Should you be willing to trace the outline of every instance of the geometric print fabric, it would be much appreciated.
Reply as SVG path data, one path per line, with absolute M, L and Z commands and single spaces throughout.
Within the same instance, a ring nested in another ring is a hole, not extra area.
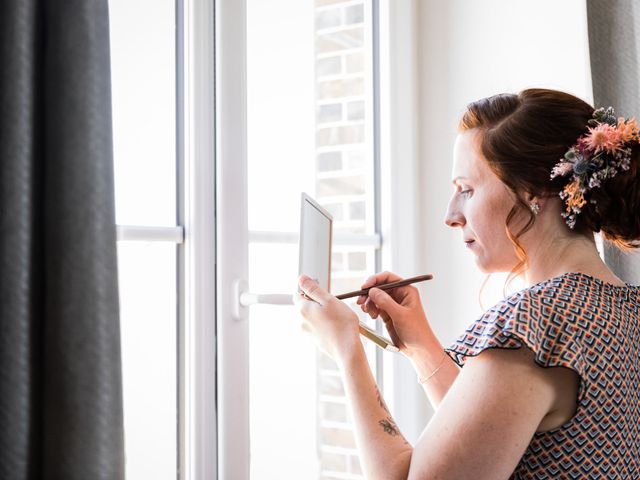
M 616 286 L 582 273 L 570 272 L 536 284 L 520 291 L 496 304 L 470 325 L 445 351 L 462 368 L 467 357 L 477 355 L 487 348 L 529 348 L 535 353 L 535 362 L 542 367 L 564 366 L 578 372 L 580 382 L 575 415 L 564 424 L 546 432 L 536 432 L 511 478 L 544 480 L 559 479 L 640 479 L 640 331 L 639 327 L 640 287 L 632 285 Z

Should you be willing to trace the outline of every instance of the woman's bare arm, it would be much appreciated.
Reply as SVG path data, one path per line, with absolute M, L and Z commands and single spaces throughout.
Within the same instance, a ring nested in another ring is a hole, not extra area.
M 365 478 L 390 480 L 407 478 L 413 448 L 404 437 L 393 419 L 378 389 L 374 379 L 362 344 L 358 343 L 357 347 L 350 353 L 337 360 L 341 372 L 355 427 L 355 435 L 361 463 Z
M 399 479 L 408 480 L 473 478 L 483 480 L 507 479 L 512 474 L 537 428 L 544 417 L 552 408 L 555 395 L 549 372 L 535 364 L 530 349 L 489 349 L 476 357 L 469 358 L 464 372 L 460 371 L 458 379 L 425 429 L 414 448 L 405 440 L 379 394 L 363 349 L 361 345 L 348 355 L 342 355 L 338 361 L 352 413 L 361 463 L 367 479 Z
M 443 358 L 444 351 L 426 317 L 419 292 L 415 286 L 406 286 L 387 291 L 379 290 L 375 285 L 401 280 L 400 276 L 391 272 L 383 272 L 367 278 L 361 288 L 370 288 L 368 295 L 360 296 L 357 301 L 363 311 L 373 318 L 381 317 L 394 344 L 400 348 L 401 352 L 411 360 L 419 377 L 426 378 L 438 367 L 438 372 L 423 385 L 424 390 L 435 411 L 457 377 L 460 368 L 448 357 Z
M 410 359 L 415 370 L 418 378 L 428 378 L 437 368 L 437 372 L 426 381 L 422 383 L 422 387 L 434 410 L 436 410 L 444 397 L 458 376 L 461 368 L 445 353 L 441 344 L 434 336 L 430 342 L 424 348 L 418 351 L 414 351 Z
M 535 364 L 533 352 L 525 347 L 518 349 L 489 348 L 478 355 L 469 358 L 414 447 L 408 480 L 436 479 L 451 480 L 471 478 L 475 480 L 497 480 L 511 478 L 526 449 L 544 417 L 553 407 L 555 395 L 551 371 Z
M 553 408 L 556 396 L 555 385 L 550 372 L 535 363 L 533 352 L 527 348 L 513 349 L 488 349 L 479 355 L 470 357 L 442 398 L 435 413 L 414 447 L 405 440 L 380 397 L 358 333 L 358 318 L 350 308 L 322 289 L 313 280 L 303 275 L 298 282 L 308 300 L 299 294 L 293 296 L 304 318 L 303 329 L 314 335 L 319 347 L 338 362 L 351 409 L 362 466 L 368 479 L 407 479 L 412 480 L 473 478 L 479 480 L 495 480 L 510 477 L 543 419 Z M 426 341 L 416 345 L 423 349 L 435 336 L 422 336 Z

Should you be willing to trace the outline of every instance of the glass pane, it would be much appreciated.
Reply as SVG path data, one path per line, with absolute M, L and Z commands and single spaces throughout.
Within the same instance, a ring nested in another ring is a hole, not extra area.
M 371 126 L 371 42 L 369 2 L 361 1 L 297 0 L 247 1 L 248 82 L 248 144 L 249 230 L 276 231 L 298 231 L 300 191 L 309 193 L 336 215 L 337 231 L 360 233 L 373 233 L 373 212 L 371 199 L 373 178 Z
M 122 348 L 126 468 L 127 480 L 166 479 L 176 479 L 177 440 L 176 303 L 176 245 L 169 243 L 118 242 L 118 257 Z
M 251 478 L 261 480 L 291 480 L 303 478 L 362 478 L 346 398 L 336 365 L 330 358 L 318 350 L 310 337 L 301 331 L 299 315 L 294 307 L 274 305 L 256 305 L 251 307 L 250 332 L 250 398 Z M 251 243 L 249 249 L 250 291 L 265 293 L 294 293 L 298 254 L 297 245 Z M 364 254 L 362 270 L 349 271 L 348 264 L 334 270 L 331 282 L 344 291 L 358 289 L 368 272 L 373 272 L 374 250 L 361 251 L 340 248 L 337 252 L 347 258 L 353 253 Z M 365 346 L 372 365 L 376 346 L 365 340 Z M 363 321 L 367 319 L 355 305 L 355 298 L 348 301 Z M 368 321 L 369 326 L 375 327 L 374 322 Z
M 317 478 L 318 465 L 316 445 L 316 353 L 313 343 L 301 334 L 297 314 L 292 307 L 259 305 L 252 307 L 250 331 L 250 397 L 251 479 L 272 480 Z M 292 292 L 291 279 L 297 270 L 297 246 L 251 244 L 249 251 L 250 265 L 258 268 L 250 268 L 250 291 L 281 293 Z
M 371 75 L 371 3 L 363 0 L 247 0 L 248 138 L 249 229 L 253 231 L 297 232 L 299 228 L 300 193 L 304 190 L 315 198 L 333 214 L 335 233 L 374 234 Z M 250 309 L 251 479 L 263 480 L 362 478 L 344 392 L 335 364 L 325 355 L 318 352 L 313 341 L 301 332 L 297 311 L 293 307 L 257 305 Z M 275 244 L 253 243 L 249 247 L 249 282 L 251 291 L 259 293 L 294 293 L 296 286 L 298 259 L 298 244 Z M 334 241 L 332 280 L 332 290 L 334 294 L 358 289 L 366 277 L 375 271 L 374 249 L 336 245 Z M 370 359 L 375 357 L 375 345 L 365 340 Z
M 176 180 L 175 105 L 175 0 L 109 0 L 110 19 L 112 94 L 115 185 L 116 195 L 116 220 L 118 224 L 141 225 L 175 225 L 176 210 L 175 187 Z

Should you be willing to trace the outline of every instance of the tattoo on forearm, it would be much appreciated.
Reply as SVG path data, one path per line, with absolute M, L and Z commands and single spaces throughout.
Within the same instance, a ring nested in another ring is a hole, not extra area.
M 381 395 L 378 388 L 376 387 L 377 398 L 380 406 L 388 413 L 390 413 L 388 408 Z
M 396 436 L 401 434 L 397 426 L 391 417 L 387 417 L 387 419 L 380 420 L 378 423 L 383 427 L 384 431 L 392 436 Z
M 379 425 L 381 425 L 385 432 L 394 437 L 399 435 L 407 446 L 410 443 L 403 437 L 399 429 L 391 417 L 386 417 L 388 418 L 378 421 Z
M 385 432 L 392 436 L 399 436 L 403 439 L 405 444 L 408 445 L 408 441 L 403 437 L 398 427 L 390 416 L 390 412 L 385 403 L 380 393 L 378 388 L 376 387 L 378 401 L 380 405 L 389 415 L 386 419 L 382 419 L 377 423 L 383 428 Z

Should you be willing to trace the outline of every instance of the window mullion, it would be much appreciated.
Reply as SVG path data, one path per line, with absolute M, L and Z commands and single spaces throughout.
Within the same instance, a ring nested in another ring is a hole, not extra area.
M 217 479 L 249 479 L 250 458 L 249 451 L 249 395 L 247 389 L 249 382 L 249 327 L 246 317 L 236 321 L 233 314 L 238 299 L 233 296 L 233 286 L 236 281 L 248 279 L 247 110 L 247 70 L 246 0 L 215 0 L 215 52 L 210 52 L 210 58 L 215 58 L 215 81 L 209 80 L 215 87 L 215 113 L 216 239 L 216 284 L 205 294 L 218 296 L 215 314 L 216 322 L 216 345 L 215 370 L 210 378 L 216 379 L 217 443 L 215 450 L 201 450 L 201 455 L 214 457 L 213 452 L 217 452 Z M 213 429 L 212 423 L 203 423 L 202 428 Z M 215 475 L 203 475 L 196 478 L 216 478 Z M 200 16 L 207 16 L 209 12 L 200 12 Z M 194 103 L 199 103 L 199 99 L 189 99 Z M 193 39 L 201 38 L 194 32 Z
M 185 240 L 177 262 L 183 261 L 184 290 L 183 323 L 180 328 L 180 421 L 180 480 L 218 479 L 218 444 L 217 440 L 219 420 L 217 404 L 216 365 L 217 311 L 218 299 L 215 293 L 217 280 L 216 249 L 218 245 L 216 217 L 216 149 L 217 137 L 215 109 L 215 63 L 217 54 L 214 50 L 215 22 L 214 12 L 221 2 L 213 0 L 183 0 L 183 75 L 179 97 L 184 108 L 181 113 L 182 131 L 183 180 L 184 184 L 182 209 L 177 214 L 183 216 Z M 227 478 L 223 473 L 219 478 Z
M 336 232 L 334 234 L 332 242 L 334 246 L 348 246 L 371 247 L 378 250 L 381 246 L 382 240 L 380 233 L 368 234 L 357 234 Z M 257 243 L 269 243 L 292 244 L 297 244 L 299 240 L 299 232 L 257 231 L 249 231 L 249 241 Z
M 135 241 L 158 242 L 170 242 L 178 244 L 182 244 L 184 240 L 184 228 L 181 226 L 168 227 L 150 226 L 117 225 L 116 229 L 117 237 L 117 241 Z

